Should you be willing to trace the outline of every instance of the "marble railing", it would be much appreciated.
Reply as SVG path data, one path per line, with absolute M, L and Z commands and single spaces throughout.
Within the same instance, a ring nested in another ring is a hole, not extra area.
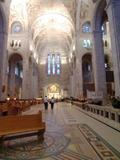
M 90 112 L 96 115 L 103 116 L 101 117 L 106 118 L 114 121 L 118 123 L 120 123 L 120 109 L 116 109 L 111 106 L 102 106 L 86 103 L 88 102 L 82 103 L 84 102 L 75 102 L 74 100 L 73 104 L 79 107 L 88 112 Z

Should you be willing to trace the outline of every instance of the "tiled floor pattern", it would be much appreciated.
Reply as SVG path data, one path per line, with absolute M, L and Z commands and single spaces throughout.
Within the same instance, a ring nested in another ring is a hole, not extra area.
M 48 157 L 52 155 L 57 154 L 62 151 L 68 146 L 70 139 L 66 137 L 62 134 L 55 132 L 46 132 L 45 135 L 45 139 L 44 143 L 39 143 L 37 140 L 37 136 L 35 136 L 27 138 L 21 138 L 16 140 L 8 141 L 4 144 L 4 148 L 2 150 L 1 148 L 0 156 L 1 158 L 6 160 L 10 159 L 11 160 L 29 160 L 44 158 Z
M 81 124 L 83 125 L 79 126 L 79 128 L 82 133 L 85 137 L 89 143 L 98 154 L 101 158 L 101 159 L 108 160 L 118 160 L 120 159 L 120 155 L 119 152 L 118 152 L 103 139 L 102 140 L 101 136 L 96 133 L 89 127 L 85 124 Z
M 117 151 L 105 140 L 100 135 L 87 124 L 83 123 L 83 118 L 81 114 L 77 112 L 80 117 L 80 119 L 74 114 L 73 109 L 72 107 L 67 104 L 63 103 L 59 104 L 59 103 L 55 105 L 54 111 L 49 110 L 45 111 L 43 106 L 39 106 L 33 107 L 28 111 L 22 114 L 33 114 L 37 112 L 39 111 L 37 110 L 42 110 L 43 114 L 43 119 L 46 123 L 47 128 L 45 129 L 47 130 L 45 134 L 45 140 L 42 144 L 38 142 L 36 136 L 25 138 L 16 139 L 11 141 L 7 141 L 4 143 L 4 147 L 0 147 L 0 160 L 55 160 L 120 160 L 120 153 Z

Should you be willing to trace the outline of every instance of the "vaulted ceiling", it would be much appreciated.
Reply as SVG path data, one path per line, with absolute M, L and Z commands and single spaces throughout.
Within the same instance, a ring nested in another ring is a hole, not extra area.
M 22 25 L 24 28 L 25 32 L 29 34 L 29 38 L 31 41 L 31 45 L 32 43 L 35 52 L 41 57 L 45 57 L 48 53 L 52 53 L 55 52 L 59 53 L 64 57 L 68 56 L 72 49 L 74 45 L 75 28 L 76 14 L 76 0 L 12 0 L 11 3 L 10 22 L 10 26 L 15 21 L 19 21 Z M 92 0 L 79 0 L 80 3 L 89 5 L 89 2 L 92 2 Z
M 11 11 L 10 20 L 11 22 L 15 21 L 19 21 L 24 25 L 25 29 L 28 28 L 29 35 L 31 40 L 33 41 L 34 47 L 36 51 L 40 56 L 44 56 L 50 52 L 55 52 L 60 53 L 64 56 L 70 52 L 74 39 L 74 30 L 75 10 L 75 0 L 25 0 L 12 0 L 11 5 Z

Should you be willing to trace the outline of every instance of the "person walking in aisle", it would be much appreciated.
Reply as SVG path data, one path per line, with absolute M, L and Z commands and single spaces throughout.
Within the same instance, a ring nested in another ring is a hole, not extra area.
M 45 96 L 44 101 L 45 110 L 49 109 L 48 108 L 48 100 L 47 96 Z
M 52 111 L 53 110 L 55 101 L 53 96 L 50 101 L 51 107 Z

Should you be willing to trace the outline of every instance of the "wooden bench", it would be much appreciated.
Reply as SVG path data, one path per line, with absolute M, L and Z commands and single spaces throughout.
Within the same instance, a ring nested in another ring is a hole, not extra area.
M 38 114 L 30 115 L 24 115 L 10 116 L 0 117 L 0 141 L 2 144 L 4 140 L 7 140 L 15 138 L 28 136 L 33 135 L 37 133 L 38 135 L 38 140 L 42 141 L 44 140 L 45 124 L 46 123 L 42 122 L 42 114 L 40 111 Z
M 8 114 L 8 106 L 6 102 L 2 103 L 0 101 L 0 114 L 3 115 L 3 116 Z

